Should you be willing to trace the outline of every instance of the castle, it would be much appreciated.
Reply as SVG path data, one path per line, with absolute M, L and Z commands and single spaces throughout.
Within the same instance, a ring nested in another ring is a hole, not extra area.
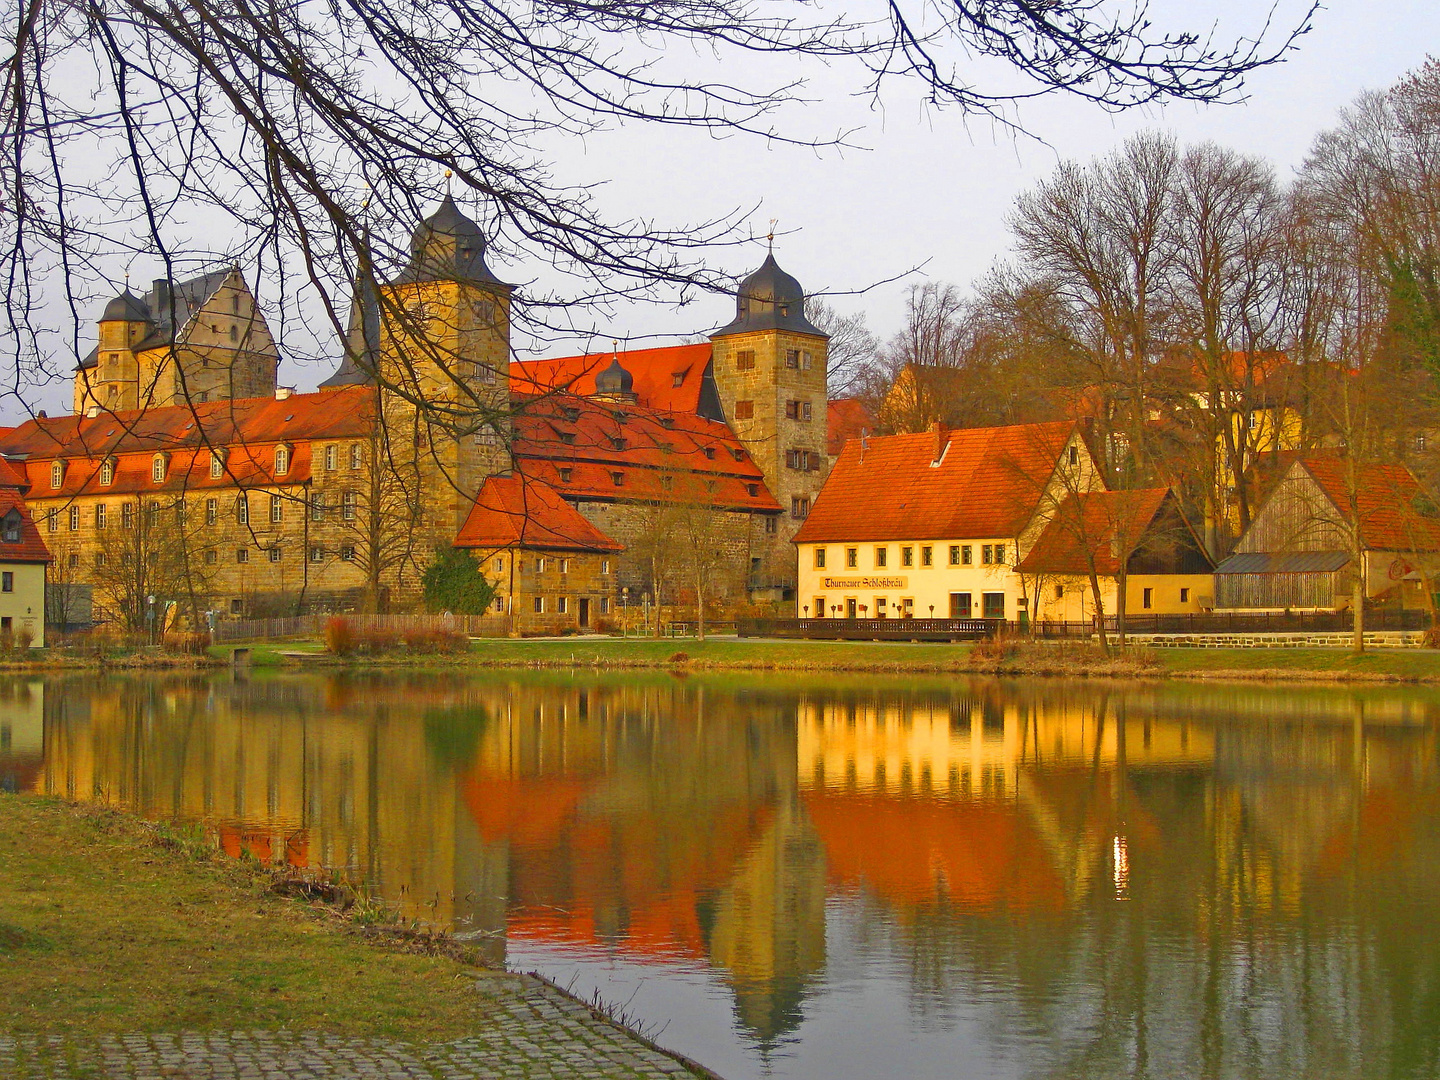
M 735 317 L 701 344 L 525 361 L 512 360 L 509 313 L 515 290 L 489 272 L 482 230 L 448 198 L 413 233 L 409 263 L 392 281 L 356 293 L 339 369 L 312 394 L 277 386 L 278 352 L 260 307 L 236 268 L 113 298 L 100 318 L 97 348 L 76 367 L 73 415 L 37 418 L 0 434 L 0 454 L 26 475 L 30 508 L 54 556 L 51 581 L 89 583 L 111 616 L 131 617 L 154 593 L 239 616 L 415 604 L 424 567 L 449 545 L 472 549 L 499 590 L 494 609 L 527 630 L 591 625 L 622 601 L 790 599 L 796 582 L 792 539 L 826 477 L 826 335 L 806 319 L 803 288 L 769 256 L 738 288 Z

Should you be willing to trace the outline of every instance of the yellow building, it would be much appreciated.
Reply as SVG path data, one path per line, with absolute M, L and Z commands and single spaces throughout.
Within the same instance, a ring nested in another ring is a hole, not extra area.
M 7 462 L 0 460 L 0 643 L 7 644 L 28 639 L 30 647 L 42 647 L 45 642 L 45 604 L 47 573 L 51 556 L 22 497 L 26 482 L 22 474 Z

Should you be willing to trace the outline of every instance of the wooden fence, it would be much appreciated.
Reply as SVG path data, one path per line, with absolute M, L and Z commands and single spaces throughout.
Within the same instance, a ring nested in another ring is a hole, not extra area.
M 1003 620 L 910 618 L 904 619 L 858 619 L 840 618 L 812 619 L 742 619 L 735 626 L 740 637 L 762 637 L 855 640 L 938 641 L 965 641 L 978 640 L 992 636 L 1007 626 Z
M 407 633 L 442 629 L 459 631 L 475 637 L 496 637 L 508 635 L 512 628 L 512 619 L 505 615 L 422 615 L 317 614 L 299 616 L 218 622 L 213 636 L 216 642 L 318 638 L 323 636 L 326 623 L 332 618 L 344 618 L 356 632 L 382 630 L 402 636 Z

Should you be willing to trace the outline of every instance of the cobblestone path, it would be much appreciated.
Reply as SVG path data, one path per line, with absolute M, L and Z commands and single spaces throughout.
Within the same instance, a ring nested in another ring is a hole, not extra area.
M 563 1080 L 597 1078 L 669 1080 L 696 1076 L 680 1061 L 654 1049 L 609 1022 L 594 1017 L 588 1008 L 533 977 L 489 972 L 475 983 L 482 1000 L 475 1034 L 456 1041 L 425 1045 L 281 1030 L 104 1036 L 86 1040 L 63 1036 L 0 1035 L 0 1077 L 4 1080 L 483 1080 Z

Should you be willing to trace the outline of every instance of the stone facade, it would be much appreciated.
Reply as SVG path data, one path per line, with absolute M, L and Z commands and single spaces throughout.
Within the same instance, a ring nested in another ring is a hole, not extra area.
M 601 622 L 616 619 L 616 564 L 614 555 L 512 548 L 493 553 L 484 560 L 486 574 L 500 586 L 495 605 L 496 613 L 509 613 L 514 631 L 523 634 L 557 634 L 597 628 Z

